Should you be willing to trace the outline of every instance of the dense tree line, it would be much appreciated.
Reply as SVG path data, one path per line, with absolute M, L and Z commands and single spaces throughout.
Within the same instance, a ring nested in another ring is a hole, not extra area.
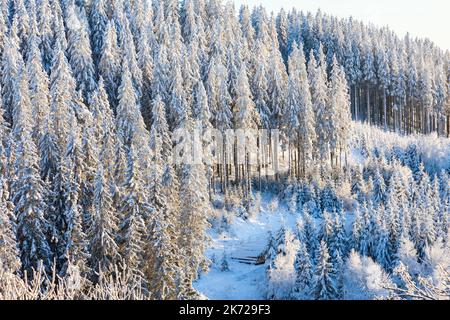
M 283 193 L 292 214 L 299 214 L 295 231 L 283 227 L 274 235 L 270 234 L 267 247 L 263 253 L 267 267 L 267 299 L 372 299 L 377 298 L 448 299 L 450 292 L 449 274 L 450 262 L 449 258 L 450 238 L 449 230 L 450 195 L 448 171 L 444 170 L 430 176 L 430 168 L 426 169 L 414 143 L 409 144 L 404 151 L 390 150 L 383 151 L 367 146 L 362 135 L 358 140 L 356 150 L 365 150 L 365 164 L 352 170 L 337 180 L 330 179 L 327 184 L 320 186 L 303 183 L 290 184 Z
M 317 57 L 322 46 L 326 56 L 326 61 L 330 66 L 334 55 L 345 70 L 347 79 L 351 89 L 352 115 L 355 120 L 378 125 L 384 128 L 403 133 L 428 133 L 434 131 L 446 136 L 450 135 L 449 118 L 450 107 L 449 92 L 449 52 L 440 49 L 428 39 L 414 39 L 408 33 L 404 38 L 400 38 L 386 27 L 382 28 L 364 24 L 353 19 L 338 19 L 318 11 L 316 14 L 299 12 L 294 9 L 287 13 L 282 10 L 276 17 L 280 48 L 286 60 L 294 42 L 303 42 L 306 52 L 312 49 Z

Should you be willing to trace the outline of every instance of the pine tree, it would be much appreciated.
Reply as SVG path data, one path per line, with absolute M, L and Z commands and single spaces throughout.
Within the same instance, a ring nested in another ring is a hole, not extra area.
M 124 262 L 131 271 L 135 278 L 134 281 L 140 281 L 141 285 L 145 285 L 144 280 L 143 267 L 144 269 L 143 253 L 146 229 L 146 224 L 149 220 L 153 209 L 147 204 L 147 196 L 143 187 L 143 183 L 136 174 L 139 170 L 133 145 L 126 147 L 127 157 L 127 164 L 125 178 L 125 183 L 121 190 L 123 195 L 122 204 L 119 210 L 119 216 L 123 219 L 120 228 L 121 240 L 120 251 Z
M 373 191 L 372 192 L 372 200 L 375 204 L 379 205 L 385 202 L 386 192 L 386 187 L 384 179 L 380 172 L 380 171 L 377 167 L 375 174 Z
M 255 48 L 253 50 L 255 57 L 254 65 L 255 72 L 254 77 L 250 78 L 252 92 L 254 99 L 255 106 L 258 111 L 261 122 L 261 127 L 266 129 L 270 127 L 270 120 L 269 99 L 268 88 L 269 90 L 268 75 L 268 68 L 264 62 L 268 58 L 264 56 L 263 45 L 259 39 L 255 44 Z
M 313 158 L 313 147 L 316 142 L 316 134 L 314 129 L 315 125 L 315 122 L 311 97 L 307 78 L 306 63 L 302 46 L 299 47 L 299 70 L 300 74 L 299 77 L 300 97 L 299 128 L 299 150 L 301 150 L 302 157 L 301 161 L 303 166 L 302 171 L 305 176 L 306 174 L 306 168 L 311 162 Z
M 282 113 L 285 108 L 286 101 L 287 87 L 287 75 L 286 70 L 284 64 L 281 60 L 278 49 L 272 48 L 269 55 L 269 68 L 268 72 L 269 84 L 268 90 L 269 98 L 269 109 L 271 113 L 271 128 L 280 128 L 282 120 Z
M 346 152 L 348 141 L 350 137 L 350 129 L 351 117 L 349 111 L 349 105 L 350 105 L 347 86 L 347 82 L 345 78 L 345 74 L 342 68 L 338 64 L 336 57 L 334 55 L 331 72 L 331 77 L 329 85 L 328 100 L 331 116 L 331 117 L 328 129 L 330 130 L 328 134 L 331 151 L 331 162 L 336 166 L 341 163 L 342 151 Z
M 17 79 L 20 88 L 15 95 L 14 110 L 14 145 L 16 157 L 14 165 L 15 171 L 15 180 L 11 186 L 12 193 L 11 198 L 14 205 L 14 216 L 17 217 L 17 236 L 23 273 L 25 271 L 29 277 L 33 268 L 36 270 L 42 265 L 47 272 L 52 268 L 52 253 L 46 237 L 46 233 L 49 228 L 48 222 L 45 218 L 47 208 L 45 202 L 46 190 L 39 173 L 38 155 L 36 146 L 31 136 L 32 118 L 31 104 L 28 95 L 28 86 L 25 73 Z
M 322 240 L 318 249 L 317 256 L 317 262 L 314 269 L 314 275 L 312 289 L 312 293 L 313 297 L 317 300 L 331 300 L 336 299 L 338 294 L 336 284 L 333 280 L 333 275 L 334 271 L 333 266 L 330 262 L 330 256 L 328 252 L 328 248 L 326 242 Z
M 310 287 L 312 283 L 313 273 L 310 257 L 305 244 L 301 243 L 298 251 L 296 256 L 295 265 L 294 264 L 297 275 L 296 278 L 296 290 L 299 294 L 299 298 L 304 298 L 308 297 L 310 291 Z
M 50 110 L 49 106 L 50 102 L 49 83 L 48 77 L 42 65 L 41 58 L 41 52 L 38 47 L 38 38 L 34 36 L 29 46 L 29 52 L 27 64 L 27 71 L 29 82 L 30 99 L 33 106 L 33 113 L 35 117 L 36 126 L 33 131 L 33 136 L 36 142 L 40 142 L 42 133 L 44 132 L 45 122 Z
M 213 123 L 214 127 L 221 131 L 224 131 L 232 127 L 231 122 L 232 114 L 230 105 L 231 99 L 225 79 L 227 71 L 221 62 L 214 56 L 209 64 L 213 67 L 210 70 L 206 84 L 206 88 L 209 99 L 209 105 L 213 114 Z
M 106 4 L 104 0 L 94 0 L 91 5 L 89 19 L 90 28 L 91 32 L 91 45 L 94 63 L 96 65 L 98 65 L 103 51 L 104 45 L 104 36 L 107 30 L 108 24 L 107 8 Z
M 283 239 L 282 243 L 279 247 L 279 252 L 276 256 L 267 272 L 268 281 L 267 296 L 270 299 L 289 299 L 293 297 L 296 285 L 295 286 L 297 275 L 295 267 L 296 255 L 299 248 L 299 242 L 295 237 L 291 231 L 282 229 L 284 230 L 280 230 L 280 235 Z
M 140 38 L 138 44 L 138 60 L 139 66 L 142 70 L 142 87 L 141 110 L 145 122 L 148 128 L 150 128 L 151 121 L 152 101 L 151 102 L 152 94 L 151 90 L 154 77 L 153 79 L 154 68 L 155 68 L 153 59 L 152 50 L 154 45 L 153 33 L 150 26 L 149 26 L 141 32 Z
M 140 157 L 145 154 L 148 156 L 149 152 L 147 140 L 148 138 L 148 132 L 145 126 L 140 110 L 137 96 L 132 81 L 131 73 L 126 64 L 125 64 L 122 76 L 121 84 L 118 91 L 118 100 L 116 120 L 116 127 L 119 138 L 125 147 L 129 146 L 133 143 L 142 147 L 137 151 L 139 160 L 141 163 L 148 162 L 148 158 Z M 145 165 L 140 167 L 142 170 L 146 169 Z
M 143 78 L 142 71 L 139 67 L 137 54 L 133 36 L 130 29 L 129 20 L 126 16 L 122 26 L 122 33 L 119 33 L 119 41 L 123 59 L 122 64 L 126 64 L 130 71 L 131 75 L 132 83 L 138 99 L 138 101 L 142 98 L 142 84 Z
M 83 20 L 85 17 L 79 15 L 76 11 L 75 4 L 68 7 L 67 19 L 68 37 L 68 48 L 69 60 L 73 73 L 73 75 L 77 83 L 76 90 L 82 92 L 84 101 L 86 103 L 90 103 L 91 96 L 96 86 L 94 64 L 92 58 L 92 54 L 88 31 L 87 32 L 88 25 L 87 21 Z
M 325 66 L 317 65 L 316 61 L 312 52 L 311 52 L 308 65 L 309 85 L 310 85 L 313 108 L 315 113 L 316 133 L 317 138 L 315 147 L 316 153 L 315 157 L 320 160 L 322 164 L 325 164 L 329 154 L 329 139 L 328 135 L 330 123 L 330 113 L 327 109 L 327 81 L 324 71 Z
M 182 73 L 183 79 L 183 86 L 185 91 L 190 92 L 194 91 L 201 81 L 202 79 L 202 63 L 201 59 L 206 59 L 203 52 L 201 50 L 200 35 L 198 35 L 188 44 L 186 46 L 183 51 L 183 56 L 181 66 Z M 192 95 L 187 95 L 186 100 L 189 105 L 192 105 L 194 100 Z
M 224 251 L 222 258 L 220 266 L 220 270 L 223 272 L 229 271 L 229 267 L 227 259 L 227 256 L 225 252 Z
M 358 206 L 355 212 L 355 216 L 354 221 L 352 227 L 352 242 L 354 247 L 358 252 L 360 249 L 360 243 L 362 228 L 362 224 L 360 211 Z
M 8 271 L 12 273 L 16 273 L 20 270 L 21 264 L 19 257 L 18 246 L 15 233 L 16 229 L 15 217 L 13 215 L 13 205 L 9 200 L 9 194 L 7 182 L 3 171 L 0 174 L 0 262 L 1 260 L 0 266 L 4 271 Z M 3 169 L 4 164 L 2 159 L 0 165 Z
M 28 41 L 30 34 L 30 17 L 27 9 L 25 5 L 25 1 L 21 0 L 15 0 L 14 3 L 13 17 L 12 24 L 12 28 L 16 29 L 17 35 L 19 40 L 18 44 L 19 44 L 20 51 L 24 58 L 28 49 L 27 47 Z
M 105 88 L 108 95 L 111 106 L 114 111 L 116 110 L 117 100 L 117 91 L 119 80 L 120 65 L 121 63 L 120 61 L 119 50 L 117 46 L 118 41 L 116 29 L 114 24 L 108 21 L 105 32 L 103 36 L 101 53 L 98 64 L 98 71 L 99 75 L 104 79 L 105 83 Z
M 175 64 L 172 71 L 173 75 L 171 76 L 170 93 L 168 104 L 168 119 L 169 127 L 172 131 L 180 127 L 185 120 L 188 112 L 187 99 L 183 86 L 183 81 L 180 64 Z
M 185 164 L 182 168 L 182 174 L 180 192 L 180 201 L 185 204 L 181 210 L 181 229 L 179 246 L 183 248 L 185 272 L 183 283 L 183 287 L 187 290 L 191 290 L 192 282 L 197 278 L 199 270 L 206 268 L 204 255 L 206 236 L 206 229 L 209 224 L 207 220 L 210 212 L 208 201 L 208 196 L 203 164 Z
M 372 251 L 372 238 L 370 218 L 370 204 L 369 206 L 364 202 L 361 209 L 361 229 L 359 239 L 359 253 L 363 256 L 367 256 L 371 255 Z
M 6 120 L 10 123 L 12 123 L 13 113 L 13 102 L 15 89 L 15 80 L 18 77 L 21 66 L 23 63 L 19 50 L 18 40 L 16 35 L 12 33 L 9 38 L 6 39 L 4 46 L 4 50 L 2 56 L 2 85 L 3 107 L 5 109 L 4 116 Z
M 37 26 L 40 33 L 40 40 L 39 47 L 41 52 L 42 60 L 42 64 L 45 70 L 49 75 L 53 59 L 53 51 L 52 47 L 54 43 L 54 31 L 56 31 L 52 29 L 52 22 L 53 16 L 51 6 L 49 0 L 43 0 L 37 2 Z
M 345 225 L 345 216 L 340 212 L 334 212 L 333 231 L 333 235 L 330 242 L 330 254 L 332 258 L 332 263 L 338 264 L 339 260 L 346 256 L 348 252 L 347 245 L 347 237 L 344 225 Z
M 389 235 L 385 223 L 384 223 L 380 231 L 380 233 L 378 237 L 378 242 L 375 253 L 376 258 L 377 262 L 387 270 L 391 270 L 392 266 L 390 259 L 391 258 L 389 252 Z
M 147 249 L 151 254 L 147 256 L 148 265 L 146 273 L 150 283 L 151 291 L 157 299 L 177 299 L 185 293 L 183 289 L 180 285 L 183 278 L 183 263 L 181 255 L 182 251 L 178 244 L 179 232 L 180 228 L 179 223 L 180 206 L 179 199 L 179 184 L 173 168 L 171 164 L 167 164 L 161 178 L 161 192 L 160 197 L 163 201 L 159 208 L 155 208 L 154 218 L 150 227 L 149 242 L 150 248 Z
M 234 120 L 236 128 L 247 129 L 256 128 L 260 121 L 258 116 L 256 112 L 255 106 L 252 100 L 252 96 L 250 90 L 247 76 L 247 72 L 245 68 L 242 68 L 239 73 L 236 83 L 236 89 L 235 87 L 236 94 L 235 111 L 235 115 Z
M 64 166 L 66 166 L 65 175 L 66 173 L 64 190 L 65 190 L 64 198 L 67 204 L 63 213 L 68 223 L 65 236 L 66 242 L 65 263 L 62 269 L 63 274 L 72 272 L 74 266 L 84 276 L 91 276 L 91 270 L 89 266 L 90 255 L 89 250 L 89 242 L 83 222 L 83 210 L 80 199 L 81 191 L 81 184 L 83 165 L 82 160 L 80 134 L 76 121 L 72 119 L 71 132 L 67 149 L 64 155 Z
M 152 96 L 155 97 L 159 94 L 164 102 L 167 103 L 169 97 L 170 87 L 169 71 L 170 67 L 168 59 L 168 49 L 166 43 L 159 43 L 154 53 L 154 65 L 153 76 L 154 80 L 151 88 Z
M 7 40 L 8 27 L 6 17 L 7 19 L 7 13 L 6 16 L 4 11 L 8 11 L 4 8 L 4 5 L 2 5 L 2 10 L 0 10 L 0 30 L 1 34 L 0 39 L 0 51 L 2 54 L 4 49 L 6 38 Z
M 118 245 L 115 239 L 119 229 L 118 225 L 119 223 L 116 208 L 114 208 L 110 189 L 107 181 L 105 181 L 103 166 L 99 163 L 94 182 L 95 184 L 93 204 L 94 210 L 92 218 L 92 223 L 88 234 L 90 239 L 89 251 L 91 255 L 90 265 L 95 272 L 100 272 L 110 274 L 114 271 L 114 267 L 118 262 L 120 258 Z
M 312 254 L 316 250 L 317 244 L 317 238 L 315 224 L 313 219 L 309 210 L 304 206 L 303 209 L 303 218 L 304 222 L 305 238 L 307 239 L 307 243 L 306 244 L 308 252 Z
M 58 41 L 55 49 L 54 58 L 51 71 L 50 80 L 50 92 L 51 96 L 50 107 L 50 111 L 52 122 L 52 129 L 55 133 L 57 139 L 57 143 L 60 150 L 66 150 L 66 139 L 69 130 L 68 125 L 68 118 L 73 109 L 73 103 L 72 103 L 76 96 L 75 92 L 76 88 L 75 80 L 72 75 L 70 67 L 65 56 L 62 44 Z

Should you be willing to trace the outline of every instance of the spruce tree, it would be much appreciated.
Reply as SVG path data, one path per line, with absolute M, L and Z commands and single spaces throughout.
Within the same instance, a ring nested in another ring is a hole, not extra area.
M 333 278 L 334 268 L 330 261 L 330 256 L 328 251 L 328 247 L 325 241 L 322 240 L 318 249 L 317 256 L 317 261 L 314 270 L 314 275 L 312 288 L 312 293 L 313 297 L 317 300 L 331 300 L 336 299 L 338 294 L 336 284 Z
M 90 264 L 91 267 L 97 275 L 100 271 L 105 274 L 113 274 L 114 268 L 120 260 L 119 249 L 116 239 L 119 228 L 117 209 L 113 207 L 113 202 L 110 187 L 105 179 L 103 165 L 99 163 L 94 182 L 94 192 L 92 222 L 88 232 L 90 242 L 89 247 L 89 251 L 91 255 Z

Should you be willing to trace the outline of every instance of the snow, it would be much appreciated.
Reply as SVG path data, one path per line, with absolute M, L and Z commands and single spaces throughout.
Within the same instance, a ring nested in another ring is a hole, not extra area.
M 438 137 L 436 133 L 426 135 L 420 134 L 404 135 L 394 132 L 388 132 L 384 131 L 380 128 L 357 122 L 353 122 L 353 134 L 350 143 L 350 152 L 348 160 L 350 164 L 358 165 L 363 165 L 368 159 L 361 153 L 361 149 L 356 147 L 360 142 L 359 140 L 364 136 L 366 145 L 372 150 L 377 149 L 384 152 L 389 151 L 405 151 L 409 145 L 415 145 L 422 161 L 430 173 L 439 173 L 441 169 L 450 170 L 450 139 L 443 137 Z
M 193 285 L 205 299 L 220 300 L 260 300 L 266 298 L 267 286 L 266 264 L 262 265 L 245 264 L 232 258 L 242 258 L 257 257 L 264 250 L 267 245 L 269 230 L 274 236 L 282 226 L 295 232 L 299 213 L 290 213 L 287 202 L 282 200 L 274 193 L 265 192 L 261 196 L 261 209 L 259 213 L 246 220 L 236 216 L 234 211 L 227 213 L 230 221 L 228 230 L 220 232 L 217 228 L 211 228 L 208 233 L 211 239 L 206 254 L 208 258 L 215 261 L 211 264 L 209 272 L 201 274 L 200 278 Z M 435 135 L 422 136 L 418 135 L 404 136 L 396 133 L 384 132 L 378 128 L 374 128 L 364 124 L 354 123 L 354 132 L 348 162 L 351 167 L 366 165 L 368 160 L 367 156 L 362 153 L 360 138 L 364 135 L 368 149 L 372 151 L 375 147 L 382 152 L 392 152 L 393 149 L 404 150 L 411 144 L 415 144 L 420 155 L 430 171 L 438 172 L 442 169 L 448 169 L 450 165 L 450 140 L 445 138 L 439 138 Z M 378 282 L 390 283 L 388 278 L 374 262 L 363 256 L 364 262 L 360 267 L 361 271 L 357 279 L 355 273 L 351 277 L 354 281 L 346 280 L 345 294 L 352 299 L 363 299 L 386 295 Z M 352 207 L 348 207 L 345 214 L 345 228 L 350 235 L 355 215 Z M 227 258 L 229 271 L 221 271 L 221 264 L 224 253 Z M 445 255 L 437 253 L 436 261 Z M 223 212 L 217 211 L 219 217 Z M 281 160 L 283 168 L 285 163 Z
M 196 282 L 194 286 L 200 293 L 209 299 L 216 300 L 260 300 L 265 298 L 266 282 L 266 265 L 251 265 L 238 262 L 232 258 L 256 257 L 262 252 L 267 244 L 268 232 L 276 233 L 282 225 L 294 230 L 298 215 L 290 213 L 286 205 L 282 202 L 273 212 L 270 208 L 273 194 L 265 193 L 262 197 L 261 211 L 256 217 L 246 220 L 235 217 L 230 226 L 230 230 L 221 234 L 212 229 L 210 231 L 211 242 L 206 254 L 210 259 L 215 255 L 216 264 L 212 264 L 208 273 L 202 275 Z M 225 251 L 228 258 L 229 271 L 221 272 L 220 267 L 220 261 Z

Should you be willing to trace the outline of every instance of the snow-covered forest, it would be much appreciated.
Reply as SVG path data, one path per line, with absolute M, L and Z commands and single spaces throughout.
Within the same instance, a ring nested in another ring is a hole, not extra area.
M 252 299 L 448 299 L 450 295 L 450 55 L 427 39 L 399 38 L 393 31 L 350 19 L 339 19 L 321 12 L 282 11 L 270 14 L 262 7 L 249 8 L 215 0 L 0 0 L 0 299 L 161 299 L 243 298 L 253 284 L 247 283 L 240 296 L 220 294 L 215 287 L 246 268 L 255 268 L 263 286 Z M 260 240 L 249 256 L 234 256 L 231 239 L 245 242 L 253 236 Z

